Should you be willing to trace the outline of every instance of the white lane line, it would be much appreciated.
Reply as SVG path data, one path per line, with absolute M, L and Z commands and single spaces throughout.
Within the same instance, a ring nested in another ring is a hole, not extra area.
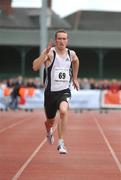
M 25 122 L 31 120 L 29 119 L 25 120 L 22 120 L 19 122 L 13 124 L 5 128 L 1 129 L 0 130 L 0 134 L 6 131 L 7 130 L 19 125 Z
M 21 167 L 12 179 L 13 180 L 17 180 L 26 168 L 30 163 L 32 160 L 43 146 L 46 142 L 47 140 L 47 138 L 45 138 L 35 150 L 32 154 L 28 159 Z
M 47 138 L 43 139 L 43 140 L 40 144 L 35 150 L 25 163 L 24 163 L 18 171 L 14 176 L 12 179 L 12 180 L 16 180 L 20 177 L 24 170 L 25 170 L 32 160 L 40 150 L 46 142 L 47 140 Z M 55 125 L 53 129 L 53 131 L 54 133 L 57 128 L 57 125 Z
M 97 118 L 92 115 L 97 126 L 106 144 L 115 162 L 120 172 L 121 172 L 121 164 L 115 153 L 108 140 L 104 133 L 103 129 L 102 128 L 98 122 Z
M 25 122 L 31 120 L 29 119 L 24 120 L 26 119 L 22 120 L 19 122 L 13 124 L 5 128 L 1 129 L 0 130 L 0 134 L 6 131 L 7 130 L 19 125 L 24 123 Z

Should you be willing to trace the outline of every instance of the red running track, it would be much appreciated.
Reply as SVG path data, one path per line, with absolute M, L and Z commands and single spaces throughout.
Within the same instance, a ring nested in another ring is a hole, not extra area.
M 0 180 L 18 180 L 16 179 L 25 180 L 121 180 L 121 111 L 110 111 L 107 113 L 101 113 L 94 111 L 85 111 L 82 113 L 76 113 L 72 111 L 69 112 L 69 120 L 67 130 L 65 137 L 65 141 L 68 151 L 68 155 L 60 155 L 57 150 L 57 132 L 55 129 L 55 142 L 53 145 L 49 145 L 46 140 L 45 128 L 44 125 L 45 117 L 43 111 L 37 110 L 33 112 L 26 112 L 22 111 L 14 112 L 11 111 L 7 112 L 0 112 Z M 58 121 L 58 114 L 57 119 Z

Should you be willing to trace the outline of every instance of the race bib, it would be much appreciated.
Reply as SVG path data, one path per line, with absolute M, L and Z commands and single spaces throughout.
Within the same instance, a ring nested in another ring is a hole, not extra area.
M 56 68 L 54 72 L 54 81 L 63 82 L 68 82 L 70 78 L 69 75 L 69 69 L 65 68 Z

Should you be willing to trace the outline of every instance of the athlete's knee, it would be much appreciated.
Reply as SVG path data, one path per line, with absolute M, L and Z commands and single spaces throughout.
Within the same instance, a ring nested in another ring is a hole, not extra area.
M 67 114 L 68 108 L 63 106 L 61 106 L 60 111 L 60 115 L 63 116 Z
M 68 103 L 64 101 L 64 102 L 61 103 L 59 109 L 61 115 L 66 115 L 66 114 L 68 110 Z

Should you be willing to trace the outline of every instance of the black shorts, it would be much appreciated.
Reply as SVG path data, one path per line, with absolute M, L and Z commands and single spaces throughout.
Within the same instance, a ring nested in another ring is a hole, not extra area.
M 71 95 L 70 90 L 63 90 L 65 91 L 53 92 L 46 92 L 45 90 L 44 99 L 44 106 L 46 115 L 48 119 L 51 119 L 55 117 L 56 115 L 56 113 L 59 108 L 60 103 L 63 101 L 69 102 L 68 101 L 71 97 Z

